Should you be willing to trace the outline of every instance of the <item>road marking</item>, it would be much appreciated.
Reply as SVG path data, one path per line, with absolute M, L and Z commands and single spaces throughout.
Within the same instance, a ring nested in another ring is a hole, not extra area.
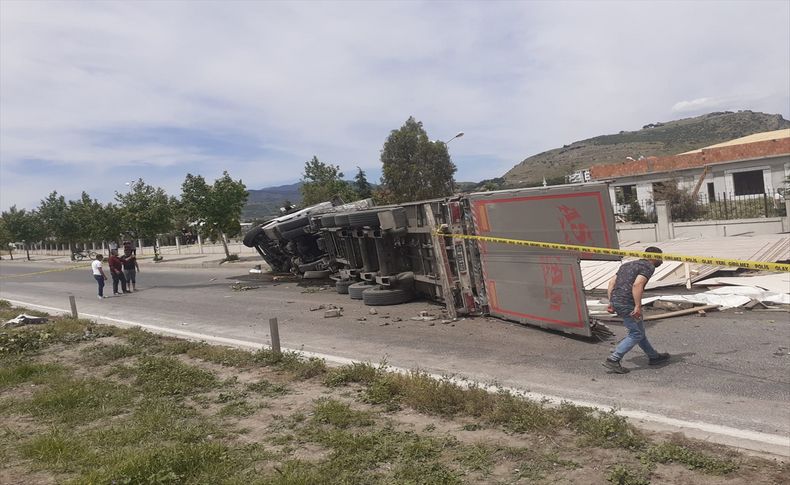
M 8 275 L 0 275 L 0 279 L 3 279 L 19 277 L 29 276 L 42 274 L 56 272 L 62 272 L 69 271 L 77 269 L 82 269 L 90 267 L 89 263 L 81 265 L 65 268 L 52 269 L 29 273 L 18 274 Z
M 426 373 L 430 377 L 437 380 L 446 380 L 463 388 L 475 387 L 494 393 L 504 390 L 531 400 L 558 405 L 564 402 L 579 406 L 600 409 L 607 411 L 614 409 L 617 414 L 634 420 L 657 424 L 683 431 L 698 431 L 706 434 L 705 439 L 749 450 L 764 452 L 790 457 L 790 436 L 777 435 L 703 422 L 683 420 L 645 411 L 616 408 L 607 405 L 528 391 L 517 388 L 491 385 L 460 377 Z M 157 333 L 254 350 L 271 347 L 261 343 L 164 327 L 80 312 L 80 316 L 94 319 L 100 324 L 102 321 L 129 327 L 139 327 Z M 345 365 L 368 362 L 349 358 L 299 349 L 282 348 L 283 352 L 295 353 L 308 358 L 318 358 L 337 365 Z M 70 310 L 15 300 L 6 300 L 14 305 L 68 314 Z M 410 369 L 388 366 L 386 370 L 403 374 L 412 373 Z M 732 440 L 736 440 L 738 444 L 733 444 Z M 758 444 L 766 446 L 754 446 Z
M 460 239 L 475 240 L 484 242 L 506 244 L 578 252 L 590 254 L 598 254 L 649 259 L 658 259 L 666 261 L 674 261 L 719 266 L 737 267 L 758 270 L 764 270 L 786 272 L 790 272 L 790 264 L 756 261 L 694 256 L 665 253 L 649 253 L 640 251 L 615 249 L 587 246 L 565 244 L 484 236 L 467 235 L 463 234 L 444 233 L 436 231 L 436 235 Z

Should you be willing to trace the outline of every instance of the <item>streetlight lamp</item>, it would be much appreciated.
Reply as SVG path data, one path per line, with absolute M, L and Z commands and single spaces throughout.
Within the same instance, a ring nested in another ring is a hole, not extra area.
M 458 132 L 457 134 L 445 142 L 445 144 L 448 144 L 453 140 L 460 137 L 464 136 L 464 132 Z

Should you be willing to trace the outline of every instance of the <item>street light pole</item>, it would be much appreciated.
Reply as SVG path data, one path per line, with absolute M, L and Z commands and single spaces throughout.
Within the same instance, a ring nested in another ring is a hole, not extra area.
M 453 140 L 460 137 L 464 136 L 464 132 L 458 132 L 457 134 L 445 142 L 445 144 L 448 144 Z

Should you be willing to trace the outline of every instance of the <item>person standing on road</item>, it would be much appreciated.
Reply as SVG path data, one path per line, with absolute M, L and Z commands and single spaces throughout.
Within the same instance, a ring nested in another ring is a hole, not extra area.
M 98 298 L 101 299 L 105 298 L 103 294 L 103 290 L 105 285 L 106 275 L 104 272 L 102 263 L 103 255 L 97 254 L 94 261 L 91 263 L 92 273 L 94 277 L 98 284 Z
M 132 292 L 136 291 L 136 273 L 140 271 L 136 257 L 130 248 L 128 251 L 125 248 L 125 253 L 122 259 L 124 277 L 125 277 L 128 286 Z
M 118 288 L 119 281 L 121 284 L 122 293 L 130 293 L 127 288 L 126 281 L 123 271 L 123 265 L 122 261 L 118 256 L 117 248 L 110 251 L 110 257 L 108 262 L 113 282 L 113 295 L 119 295 Z
M 611 278 L 608 285 L 609 313 L 615 313 L 622 318 L 628 333 L 619 343 L 610 356 L 603 362 L 603 366 L 615 373 L 624 374 L 630 370 L 621 366 L 621 361 L 625 354 L 637 345 L 646 353 L 649 359 L 649 365 L 655 365 L 668 361 L 671 356 L 667 353 L 659 353 L 652 347 L 647 338 L 643 321 L 641 301 L 645 286 L 657 267 L 663 263 L 660 259 L 641 259 L 622 264 L 616 274 Z M 654 247 L 648 247 L 645 252 L 658 254 L 662 253 L 661 249 Z

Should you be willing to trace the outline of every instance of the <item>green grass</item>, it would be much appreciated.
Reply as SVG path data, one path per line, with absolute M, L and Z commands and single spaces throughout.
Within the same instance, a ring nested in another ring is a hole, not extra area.
M 683 445 L 670 442 L 665 442 L 650 447 L 643 456 L 643 460 L 649 462 L 666 464 L 673 463 L 681 464 L 692 470 L 699 470 L 707 474 L 718 475 L 724 475 L 733 472 L 739 468 L 739 464 L 730 459 L 716 457 L 701 451 L 695 450 Z
M 83 423 L 92 421 L 121 413 L 132 397 L 132 392 L 129 387 L 106 380 L 91 378 L 86 379 L 68 379 L 55 382 L 47 388 L 36 391 L 29 401 L 20 403 L 25 409 L 29 405 L 29 412 L 36 416 L 48 418 L 56 422 L 69 423 Z
M 66 368 L 62 365 L 50 363 L 40 363 L 28 361 L 19 361 L 15 362 L 5 362 L 4 367 L 0 367 L 0 390 L 18 385 L 24 383 L 40 384 L 49 383 L 62 377 L 66 372 Z
M 136 376 L 135 383 L 143 392 L 157 394 L 165 396 L 179 396 L 206 391 L 218 386 L 218 380 L 214 374 L 198 367 L 184 363 L 173 357 L 142 357 L 137 364 L 135 371 Z
M 285 385 L 273 383 L 265 379 L 262 379 L 257 382 L 249 384 L 245 387 L 248 391 L 264 397 L 279 397 L 290 393 L 292 391 Z
M 607 482 L 618 485 L 650 485 L 650 480 L 646 477 L 644 471 L 636 470 L 624 465 L 615 465 L 609 472 L 607 476 Z
M 139 355 L 142 351 L 137 347 L 126 344 L 101 344 L 91 347 L 87 347 L 82 350 L 83 357 L 82 361 L 88 365 L 97 366 L 106 365 L 114 361 Z
M 676 437 L 666 443 L 655 443 L 613 411 L 606 412 L 564 403 L 558 406 L 529 401 L 506 391 L 491 393 L 474 386 L 461 386 L 448 379 L 436 380 L 421 372 L 390 374 L 385 365 L 357 364 L 330 369 L 320 359 L 304 359 L 294 353 L 276 354 L 268 350 L 252 352 L 161 337 L 139 329 L 121 330 L 65 319 L 49 325 L 15 329 L 7 333 L 36 343 L 0 360 L 0 417 L 0 461 L 14 469 L 34 471 L 58 483 L 208 483 L 248 485 L 269 484 L 385 484 L 536 483 L 567 482 L 568 471 L 581 468 L 592 483 L 649 484 L 658 463 L 692 470 L 683 474 L 689 481 L 706 473 L 736 479 L 751 476 L 737 473 L 740 465 L 768 483 L 787 469 L 767 462 L 759 462 Z M 78 346 L 79 357 L 59 357 L 58 364 L 42 362 L 43 349 L 56 354 L 64 347 L 53 343 Z M 435 418 L 415 422 L 389 411 L 403 407 Z M 507 446 L 476 431 L 510 434 L 509 440 L 530 446 Z M 310 402 L 301 397 L 303 390 L 325 395 Z M 443 429 L 466 430 L 457 439 Z M 85 368 L 98 378 L 77 378 Z M 102 343 L 104 335 L 114 335 L 112 342 Z M 213 363 L 234 369 L 220 371 Z
M 325 398 L 322 398 L 316 401 L 313 414 L 313 421 L 317 423 L 326 424 L 340 428 L 371 426 L 374 422 L 369 412 L 359 411 L 352 410 L 349 404 L 337 400 Z

